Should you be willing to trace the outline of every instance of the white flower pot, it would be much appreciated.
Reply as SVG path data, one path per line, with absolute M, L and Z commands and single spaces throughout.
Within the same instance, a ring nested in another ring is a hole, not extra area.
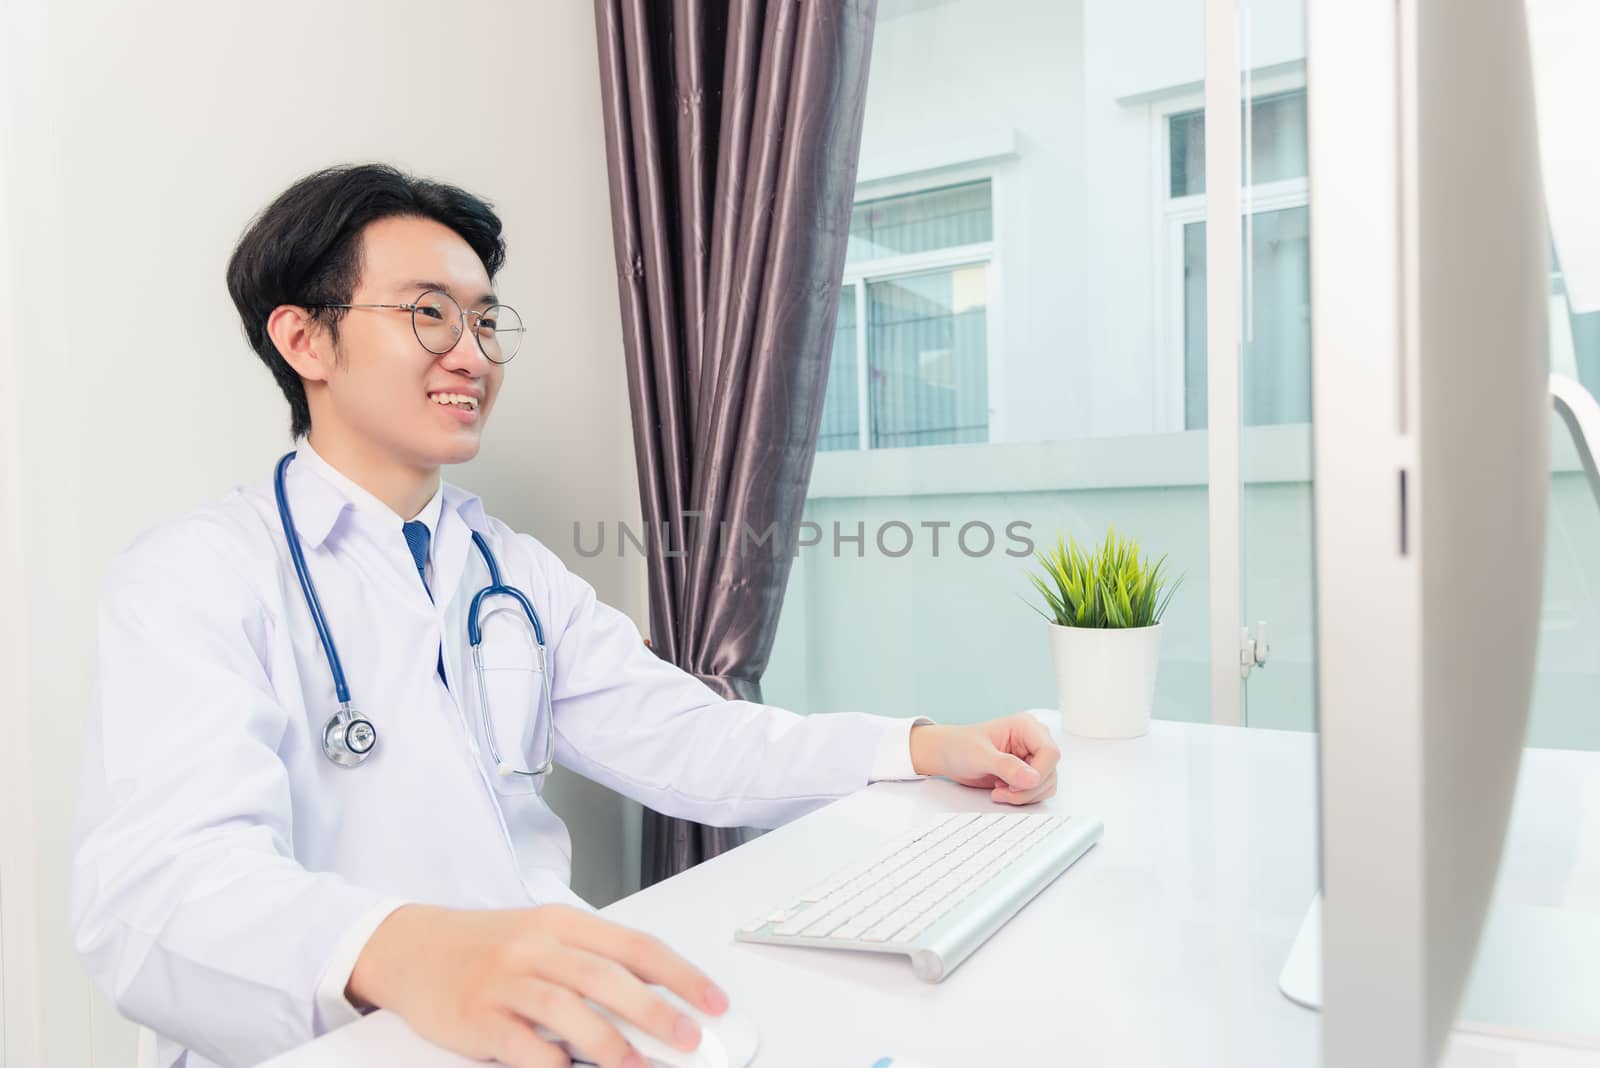
M 1065 731 L 1083 737 L 1107 739 L 1133 738 L 1149 731 L 1160 646 L 1161 624 L 1143 628 L 1103 629 L 1066 627 L 1050 623 L 1050 631 L 1060 713 Z

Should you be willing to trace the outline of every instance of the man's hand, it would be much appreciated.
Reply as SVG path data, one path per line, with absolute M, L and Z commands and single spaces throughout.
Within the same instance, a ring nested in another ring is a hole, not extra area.
M 645 1061 L 585 999 L 592 1000 L 682 1051 L 695 1050 L 700 1040 L 699 1026 L 646 986 L 655 982 L 714 1016 L 726 1011 L 728 998 L 704 975 L 654 938 L 565 905 L 498 911 L 457 910 L 418 905 L 398 908 L 376 929 L 359 958 L 346 988 L 352 1002 L 397 1011 L 418 1034 L 445 1048 L 479 1059 L 494 1059 L 513 1068 L 566 1067 L 571 1061 L 558 1047 L 536 1035 L 533 1024 L 541 1024 L 592 1056 L 602 1068 L 645 1068 Z
M 920 724 L 911 729 L 910 743 L 913 767 L 918 775 L 944 776 L 969 787 L 989 789 L 995 802 L 1024 805 L 1055 795 L 1057 783 L 1056 768 L 1061 754 L 1044 726 L 1032 716 L 1022 713 L 974 725 L 958 726 Z

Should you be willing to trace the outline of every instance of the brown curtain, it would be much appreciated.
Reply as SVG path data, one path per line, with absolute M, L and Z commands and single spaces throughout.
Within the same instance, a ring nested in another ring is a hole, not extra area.
M 725 698 L 758 701 L 784 595 L 819 426 L 850 220 L 876 0 L 595 0 L 607 157 L 624 342 L 648 558 L 651 645 L 657 654 L 697 676 Z M 740 843 L 740 830 L 710 828 L 645 812 L 642 875 L 646 886 Z

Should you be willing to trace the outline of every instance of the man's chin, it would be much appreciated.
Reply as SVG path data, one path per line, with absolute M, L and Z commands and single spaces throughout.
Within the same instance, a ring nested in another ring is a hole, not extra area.
M 475 458 L 481 447 L 481 437 L 475 434 L 453 439 L 432 451 L 431 459 L 437 466 L 447 466 L 465 463 Z

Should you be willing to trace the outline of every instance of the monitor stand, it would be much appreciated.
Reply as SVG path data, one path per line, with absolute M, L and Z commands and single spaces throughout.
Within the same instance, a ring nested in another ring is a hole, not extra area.
M 1454 1026 L 1457 1030 L 1600 1050 L 1600 912 L 1493 903 Z M 1280 976 L 1280 990 L 1291 1000 L 1314 1011 L 1321 1008 L 1321 894 L 1311 903 Z

